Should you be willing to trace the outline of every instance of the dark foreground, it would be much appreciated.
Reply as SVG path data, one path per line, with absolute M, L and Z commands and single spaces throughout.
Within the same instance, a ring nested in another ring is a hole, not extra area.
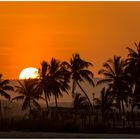
M 89 134 L 85 133 L 87 134 L 81 133 L 56 133 L 40 132 L 29 132 L 15 131 L 11 131 L 9 132 L 0 132 L 0 138 L 114 138 L 112 139 L 119 138 L 128 138 L 126 139 L 132 138 L 130 139 L 136 138 L 140 138 L 140 134 Z

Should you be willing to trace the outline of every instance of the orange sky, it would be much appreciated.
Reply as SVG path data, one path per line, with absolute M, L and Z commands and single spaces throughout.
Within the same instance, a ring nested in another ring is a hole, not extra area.
M 57 58 L 61 60 L 69 60 L 72 54 L 77 52 L 80 53 L 81 57 L 87 60 L 92 62 L 94 65 L 93 71 L 97 77 L 97 72 L 101 67 L 103 63 L 109 58 L 116 54 L 117 55 L 126 56 L 127 52 L 125 48 L 128 46 L 130 47 L 134 47 L 134 42 L 140 41 L 140 2 L 0 2 L 0 73 L 2 73 L 4 78 L 14 79 L 18 77 L 21 70 L 27 67 L 34 67 L 39 68 L 42 60 L 50 61 L 51 57 Z

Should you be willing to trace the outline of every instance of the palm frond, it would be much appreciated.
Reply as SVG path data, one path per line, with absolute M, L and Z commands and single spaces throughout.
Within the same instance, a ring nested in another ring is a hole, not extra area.
M 109 64 L 108 63 L 104 63 L 103 67 L 105 67 L 112 75 L 116 75 L 115 74 L 113 70 Z M 109 60 L 108 59 L 108 61 L 109 61 Z
M 35 107 L 37 107 L 38 110 L 41 110 L 41 106 L 40 105 L 36 100 L 32 99 L 32 103 L 33 103 Z
M 5 97 L 6 99 L 10 100 L 10 95 L 3 90 L 0 90 L 0 95 Z
M 96 86 L 100 85 L 101 84 L 106 84 L 112 82 L 112 79 L 102 79 L 98 81 L 97 80 Z
M 24 96 L 17 96 L 11 99 L 13 100 L 10 101 L 19 100 L 23 100 L 24 98 Z
M 11 86 L 5 85 L 7 86 L 5 86 L 1 89 L 6 90 L 14 91 L 14 88 Z

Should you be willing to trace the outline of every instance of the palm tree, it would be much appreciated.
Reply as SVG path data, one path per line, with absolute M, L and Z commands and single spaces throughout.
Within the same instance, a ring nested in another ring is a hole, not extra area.
M 80 94 L 81 93 L 76 93 L 74 99 L 73 105 L 74 109 L 74 124 L 76 122 L 77 118 L 78 110 L 79 112 L 82 108 L 84 110 L 84 114 L 81 114 L 85 116 L 85 112 L 87 116 L 87 110 L 89 113 L 89 109 L 90 105 L 86 97 Z M 82 124 L 84 124 L 83 121 Z
M 41 95 L 43 94 L 45 97 L 46 105 L 48 110 L 49 105 L 48 107 L 48 101 L 50 97 L 50 94 L 47 90 L 47 75 L 49 67 L 49 65 L 46 61 L 42 61 L 41 65 L 41 69 L 39 69 L 39 75 L 37 84 L 36 89 L 36 90 L 40 96 Z
M 62 91 L 63 92 L 64 92 L 68 93 L 69 85 L 68 86 L 70 74 L 69 73 L 62 65 L 60 61 L 54 58 L 52 58 L 49 66 L 48 72 L 46 77 L 47 85 L 47 90 L 49 94 L 54 96 L 55 98 L 56 109 L 58 107 L 57 98 L 59 98 L 59 96 L 63 97 Z
M 111 92 L 111 87 L 109 86 L 106 90 L 105 86 L 103 89 L 102 87 L 101 94 L 101 102 L 100 103 L 102 115 L 102 123 L 105 123 L 105 120 L 109 120 L 107 119 L 110 118 L 110 115 L 108 114 L 113 114 L 112 113 L 113 111 L 113 107 L 116 107 L 116 104 L 112 101 L 114 101 L 114 96 L 112 90 Z M 115 116 L 113 115 L 114 116 L 111 115 L 111 117 L 112 118 L 113 116 L 113 121 L 114 127 L 115 125 Z
M 10 95 L 6 92 L 9 90 L 10 91 L 14 91 L 14 88 L 10 85 L 9 84 L 9 80 L 3 80 L 2 78 L 2 74 L 0 74 L 0 93 L 2 97 L 3 95 L 6 99 L 10 100 Z
M 127 106 L 128 101 L 129 89 L 127 82 L 127 75 L 125 73 L 125 65 L 126 67 L 125 61 L 121 59 L 122 58 L 118 56 L 114 56 L 114 60 L 110 59 L 103 65 L 104 69 L 102 69 L 97 73 L 102 74 L 103 74 L 105 78 L 99 81 L 98 81 L 97 85 L 103 83 L 108 83 L 111 88 L 113 95 L 114 100 L 115 100 L 118 105 L 121 117 L 125 115 L 124 102 Z
M 75 95 L 75 89 L 77 84 L 82 91 L 88 100 L 88 101 L 90 104 L 92 110 L 92 104 L 87 94 L 84 90 L 80 84 L 80 82 L 83 82 L 85 80 L 89 82 L 93 87 L 94 85 L 93 78 L 93 74 L 89 69 L 88 71 L 89 66 L 93 66 L 92 63 L 86 61 L 82 59 L 81 59 L 79 54 L 74 54 L 76 55 L 73 55 L 70 61 L 70 63 L 69 63 L 65 61 L 61 64 L 64 66 L 68 69 L 71 75 L 71 77 L 73 81 L 72 91 L 73 99 Z
M 35 89 L 36 81 L 35 79 L 24 79 L 23 81 L 19 81 L 18 79 L 19 86 L 15 86 L 16 88 L 16 93 L 17 91 L 20 95 L 17 96 L 12 99 L 12 101 L 15 100 L 23 100 L 22 110 L 24 110 L 28 108 L 29 108 L 29 117 L 31 114 L 32 106 L 34 105 L 36 107 L 40 110 L 41 108 L 38 102 L 37 101 L 37 100 L 42 99 L 44 98 L 37 94 L 37 93 Z
M 2 74 L 0 74 L 0 95 L 5 97 L 6 99 L 10 100 L 10 95 L 6 92 L 9 91 L 14 91 L 14 88 L 10 85 L 9 84 L 9 80 L 3 80 L 2 78 Z M 0 108 L 1 106 L 1 100 L 0 102 Z M 1 118 L 2 116 L 2 111 L 1 113 Z
M 89 107 L 89 102 L 88 102 L 86 97 L 81 95 L 80 93 L 76 93 L 74 100 L 74 104 L 73 102 L 74 106 L 73 104 L 74 108 L 74 112 L 76 113 L 79 111 L 77 110 L 83 109 L 87 109 L 88 105 Z
M 131 89 L 131 111 L 133 122 L 133 126 L 135 129 L 135 122 L 134 113 L 134 109 L 135 107 L 140 105 L 140 42 L 139 44 L 135 43 L 136 49 L 137 50 L 130 49 L 132 48 L 127 47 L 127 50 L 130 52 L 128 53 L 127 62 L 126 73 L 128 73 L 129 77 L 129 82 Z

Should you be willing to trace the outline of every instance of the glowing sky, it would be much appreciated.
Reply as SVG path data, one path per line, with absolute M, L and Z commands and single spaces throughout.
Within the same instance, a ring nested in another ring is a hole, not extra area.
M 130 47 L 134 47 L 134 42 L 140 41 L 140 2 L 0 2 L 0 73 L 2 73 L 4 78 L 15 79 L 19 77 L 21 70 L 27 67 L 32 67 L 39 68 L 42 60 L 50 61 L 51 57 L 57 58 L 61 60 L 69 60 L 72 54 L 77 52 L 80 53 L 81 57 L 93 63 L 95 67 L 92 69 L 96 77 L 98 71 L 106 60 L 116 54 L 117 55 L 126 56 L 127 52 L 125 48 L 128 46 Z

